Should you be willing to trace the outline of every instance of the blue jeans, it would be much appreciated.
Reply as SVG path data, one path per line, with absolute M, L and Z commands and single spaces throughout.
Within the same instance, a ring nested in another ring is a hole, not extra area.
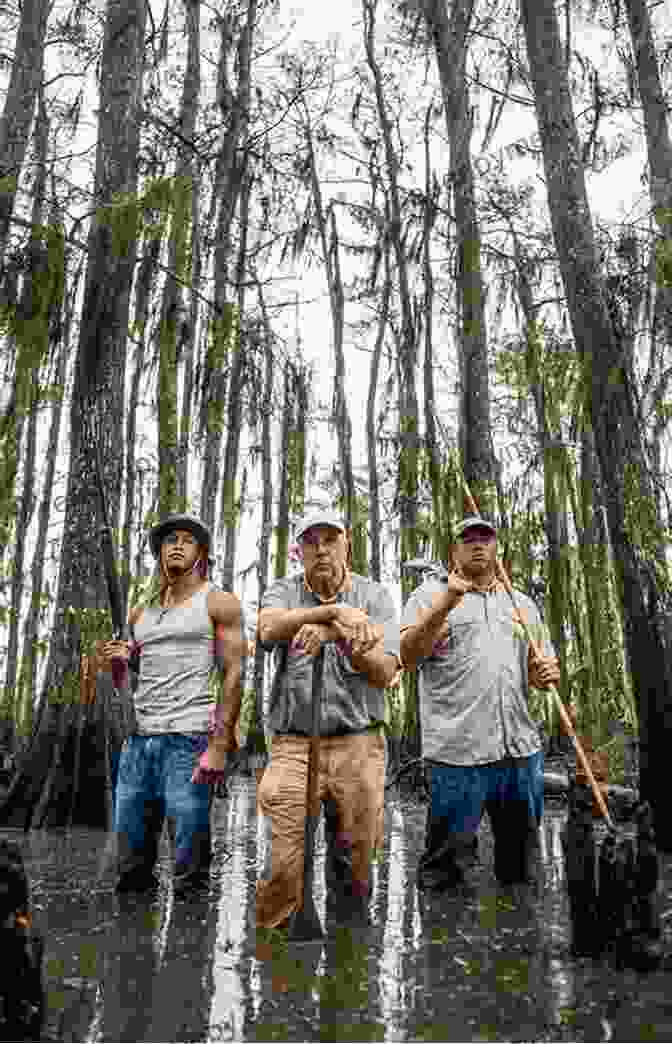
M 459 766 L 431 763 L 431 804 L 428 816 L 425 850 L 420 861 L 418 876 L 420 887 L 439 888 L 462 883 L 468 869 L 476 860 L 476 836 L 484 809 L 489 813 L 495 844 L 495 873 L 500 882 L 508 884 L 529 880 L 532 874 L 532 861 L 538 846 L 538 827 L 543 813 L 544 787 L 543 775 L 544 757 L 542 751 L 524 758 L 506 758 L 496 762 L 473 766 Z
M 154 869 L 163 822 L 166 817 L 174 833 L 176 878 L 199 885 L 207 880 L 211 855 L 210 836 L 211 788 L 206 784 L 192 784 L 191 777 L 198 757 L 207 748 L 207 735 L 132 735 L 125 741 L 120 757 L 115 797 L 114 826 L 119 846 L 119 875 L 118 890 L 143 889 L 155 884 Z

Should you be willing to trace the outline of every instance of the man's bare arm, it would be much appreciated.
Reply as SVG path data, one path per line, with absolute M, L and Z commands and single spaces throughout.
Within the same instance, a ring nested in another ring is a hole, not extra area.
M 418 661 L 431 655 L 434 643 L 438 637 L 446 621 L 447 614 L 462 600 L 465 593 L 472 590 L 472 585 L 457 574 L 452 572 L 448 578 L 447 588 L 436 595 L 430 607 L 419 610 L 416 623 L 404 628 L 401 633 L 401 654 L 404 665 L 413 670 L 417 665 Z
M 361 609 L 342 603 L 331 603 L 312 607 L 301 607 L 296 609 L 274 608 L 265 608 L 260 611 L 258 621 L 258 637 L 263 642 L 291 641 L 305 625 L 319 625 L 330 629 L 325 634 L 327 640 L 342 636 L 334 632 L 333 625 L 339 620 L 343 626 L 354 627 L 368 622 L 367 614 Z
M 384 652 L 383 641 L 365 653 L 357 653 L 353 651 L 350 661 L 354 669 L 363 674 L 374 687 L 383 689 L 389 685 L 395 677 L 399 669 L 399 661 L 396 655 Z
M 241 700 L 242 662 L 245 651 L 245 638 L 242 631 L 242 620 L 240 602 L 236 596 L 227 592 L 213 591 L 208 594 L 208 612 L 215 628 L 215 659 L 222 673 L 222 682 L 216 712 L 216 731 L 233 746 L 233 731 L 239 715 Z
M 275 608 L 265 608 L 260 611 L 258 619 L 258 637 L 263 642 L 270 642 L 291 641 L 302 627 L 306 624 L 330 625 L 334 618 L 336 607 L 332 604 L 293 609 Z

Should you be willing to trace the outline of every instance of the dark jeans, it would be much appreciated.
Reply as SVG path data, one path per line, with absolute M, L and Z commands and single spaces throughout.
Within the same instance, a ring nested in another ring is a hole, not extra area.
M 210 833 L 211 788 L 206 784 L 192 784 L 191 777 L 198 757 L 207 747 L 207 736 L 165 734 L 148 736 L 132 735 L 125 741 L 120 758 L 116 790 L 114 823 L 119 845 L 119 875 L 118 890 L 145 889 L 155 883 L 154 870 L 163 823 L 166 816 L 174 836 L 176 883 L 200 885 L 208 880 L 211 854 Z
M 427 822 L 425 849 L 418 868 L 418 883 L 421 888 L 440 889 L 465 883 L 477 858 L 477 833 L 484 809 L 488 812 L 494 837 L 496 877 L 503 884 L 526 883 L 534 876 L 538 842 L 538 828 L 543 812 L 543 752 L 523 758 L 508 758 L 488 764 L 473 766 L 454 766 L 430 762 L 431 802 Z

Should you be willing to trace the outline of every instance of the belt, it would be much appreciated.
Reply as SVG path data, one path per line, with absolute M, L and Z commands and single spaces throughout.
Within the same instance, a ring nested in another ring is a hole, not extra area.
M 363 729 L 354 730 L 345 728 L 338 729 L 329 733 L 320 734 L 320 738 L 324 739 L 351 736 L 363 735 L 370 732 L 379 732 L 384 729 L 384 723 L 378 722 L 370 725 Z M 310 738 L 310 734 L 296 731 L 281 733 L 276 733 L 277 737 L 283 736 L 301 738 Z

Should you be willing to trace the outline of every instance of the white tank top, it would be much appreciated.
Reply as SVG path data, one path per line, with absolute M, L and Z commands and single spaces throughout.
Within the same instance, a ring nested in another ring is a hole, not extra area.
M 207 609 L 207 600 L 211 585 L 207 583 L 188 600 L 167 608 L 146 607 L 134 627 L 136 640 L 141 644 L 139 682 L 134 696 L 138 734 L 190 734 L 207 732 L 208 716 L 215 696 L 211 695 L 211 675 L 215 668 L 212 622 Z

